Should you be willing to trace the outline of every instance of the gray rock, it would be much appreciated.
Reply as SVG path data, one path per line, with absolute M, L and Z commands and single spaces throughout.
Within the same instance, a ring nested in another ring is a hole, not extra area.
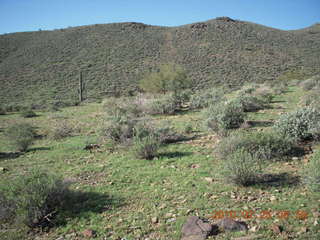
M 225 231 L 247 231 L 248 229 L 248 227 L 246 223 L 244 222 L 236 221 L 230 218 L 223 218 L 215 223 L 219 228 L 220 230 Z
M 213 230 L 213 226 L 209 223 L 208 223 L 196 216 L 190 216 L 187 220 L 187 222 L 183 225 L 182 230 L 182 239 L 180 240 L 203 240 L 207 238 L 208 236 L 212 234 Z

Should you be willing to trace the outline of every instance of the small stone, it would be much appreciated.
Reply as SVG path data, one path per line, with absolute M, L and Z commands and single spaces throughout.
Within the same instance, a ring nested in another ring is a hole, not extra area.
M 276 197 L 275 196 L 271 196 L 270 199 L 271 201 L 275 201 L 276 199 Z
M 173 213 L 166 213 L 165 216 L 165 218 L 169 218 L 173 217 Z
M 167 220 L 167 224 L 168 223 L 176 221 L 176 218 L 171 218 Z
M 199 168 L 201 166 L 198 164 L 192 164 L 190 167 L 194 169 Z
M 271 226 L 271 230 L 276 234 L 280 234 L 282 231 L 282 227 L 278 225 L 274 224 Z
M 95 232 L 91 229 L 87 229 L 83 231 L 82 234 L 83 236 L 87 238 L 91 238 L 95 237 Z
M 0 167 L 0 172 L 4 172 L 8 171 L 8 169 L 3 167 Z
M 210 223 L 208 223 L 196 216 L 190 216 L 189 218 L 188 216 L 187 222 L 183 225 L 182 230 L 182 240 L 204 240 L 212 233 L 213 227 Z
M 249 231 L 252 232 L 256 232 L 258 230 L 258 226 L 254 226 L 250 228 Z
M 299 160 L 299 158 L 297 157 L 292 157 L 292 160 L 295 161 Z
M 158 223 L 158 218 L 157 217 L 153 217 L 151 220 L 152 223 L 154 224 Z
M 214 179 L 210 177 L 206 177 L 204 178 L 205 180 L 206 181 L 210 183 L 214 182 Z

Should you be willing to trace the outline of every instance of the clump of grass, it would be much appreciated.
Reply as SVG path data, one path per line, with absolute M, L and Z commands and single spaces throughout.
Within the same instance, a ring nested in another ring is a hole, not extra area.
M 138 158 L 149 160 L 152 160 L 157 155 L 160 144 L 160 142 L 158 138 L 155 135 L 151 134 L 150 135 L 143 137 L 135 137 L 134 142 L 134 150 Z
M 314 137 L 317 133 L 313 131 L 318 127 L 320 116 L 320 111 L 314 108 L 310 107 L 306 107 L 283 115 L 281 116 L 274 126 L 275 131 L 279 132 L 283 136 L 291 138 L 295 141 L 299 141 Z
M 33 126 L 27 123 L 17 123 L 8 127 L 5 131 L 5 136 L 7 137 L 8 141 L 13 147 L 16 150 L 23 152 L 25 152 L 28 148 L 34 142 L 36 135 L 35 131 Z
M 318 151 L 311 157 L 310 162 L 309 162 L 304 170 L 303 176 L 303 180 L 304 182 L 311 191 L 319 193 L 320 191 L 320 151 Z
M 217 146 L 215 150 L 218 155 L 221 159 L 226 159 L 231 154 L 235 152 L 240 149 L 243 149 L 255 155 L 258 159 L 263 160 L 281 159 L 286 157 L 294 152 L 295 146 L 291 140 L 280 135 L 273 131 L 266 132 L 251 132 L 253 133 L 238 132 L 229 136 L 229 137 L 223 139 Z
M 254 184 L 260 171 L 260 167 L 258 163 L 260 161 L 256 157 L 247 151 L 243 149 L 238 149 L 227 157 L 227 158 L 224 162 L 224 176 L 227 181 L 230 181 L 237 185 L 248 186 Z
M 24 225 L 30 228 L 43 227 L 48 225 L 56 214 L 59 207 L 65 199 L 67 191 L 67 185 L 57 176 L 36 170 L 30 171 L 30 173 L 18 176 L 14 179 L 10 181 L 1 181 L 0 194 L 0 206 L 1 212 L 6 213 L 1 215 L 0 216 L 0 221 L 3 222 L 16 223 Z

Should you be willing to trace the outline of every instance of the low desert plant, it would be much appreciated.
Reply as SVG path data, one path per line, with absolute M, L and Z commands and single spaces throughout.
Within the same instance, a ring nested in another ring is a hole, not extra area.
M 23 224 L 31 228 L 40 227 L 44 227 L 48 225 L 56 214 L 59 207 L 65 198 L 67 191 L 67 185 L 58 177 L 38 170 L 34 170 L 30 173 L 17 176 L 14 180 L 1 182 L 0 193 L 0 207 L 1 211 L 7 213 L 1 216 L 0 220 L 3 222 L 9 222 Z
M 7 138 L 9 142 L 16 150 L 21 151 L 23 152 L 27 150 L 30 145 L 34 142 L 36 134 L 35 133 L 34 127 L 27 123 L 17 123 L 8 127 L 5 131 L 5 135 Z
M 275 130 L 284 136 L 288 137 L 296 141 L 304 140 L 310 138 L 315 137 L 313 132 L 315 128 L 318 124 L 320 119 L 320 111 L 314 108 L 310 107 L 305 107 L 307 108 L 302 108 L 296 111 L 285 114 L 281 116 L 274 126 Z
M 303 179 L 304 183 L 306 184 L 311 191 L 319 193 L 320 191 L 320 151 L 317 151 L 311 158 L 305 169 L 304 168 Z
M 146 103 L 145 107 L 144 107 L 147 114 L 155 115 L 158 114 L 174 114 L 175 112 L 179 107 L 179 103 L 177 99 L 172 95 L 171 94 L 167 94 L 167 95 L 157 98 L 151 100 L 147 103 Z
M 122 97 L 124 98 L 117 98 L 111 97 L 109 98 L 104 100 L 103 103 L 104 108 L 108 116 L 124 115 L 129 116 L 134 118 L 139 117 L 144 114 L 143 113 L 141 107 L 135 102 L 133 98 L 128 97 L 128 98 Z
M 224 100 L 224 93 L 222 89 L 211 89 L 204 91 L 200 91 L 192 95 L 190 99 L 190 103 L 189 105 L 190 109 L 198 109 L 205 108 L 213 104 L 216 104 Z
M 239 128 L 241 125 L 245 120 L 245 114 L 242 109 L 240 105 L 233 102 L 228 102 L 230 103 L 220 103 L 215 105 L 211 105 L 204 113 L 205 119 L 204 125 L 210 130 L 212 130 L 218 133 L 222 133 L 227 130 Z
M 229 155 L 227 159 L 224 162 L 224 169 L 225 167 L 224 176 L 228 182 L 229 181 L 230 181 L 236 184 L 236 185 L 247 186 L 252 184 L 255 183 L 258 174 L 260 170 L 259 162 L 255 156 L 243 149 L 238 149 L 238 150 Z
M 217 146 L 215 150 L 218 155 L 221 159 L 226 159 L 231 154 L 235 152 L 240 149 L 242 149 L 255 155 L 258 159 L 263 160 L 280 159 L 284 158 L 288 156 L 294 152 L 295 146 L 291 140 L 280 135 L 273 131 L 269 131 L 267 132 L 238 132 L 233 134 L 228 137 L 223 139 Z
M 261 99 L 255 96 L 250 95 L 246 94 L 247 95 L 241 95 L 232 100 L 235 104 L 238 104 L 242 108 L 244 112 L 252 112 L 263 109 L 266 107 L 266 103 Z
M 51 139 L 58 140 L 74 135 L 75 129 L 71 124 L 71 123 L 65 120 L 58 120 L 60 121 L 55 121 L 50 130 L 50 131 L 49 135 Z
M 132 119 L 127 116 L 123 114 L 117 114 L 119 115 L 112 116 L 107 118 L 103 125 L 100 129 L 100 136 L 104 138 L 108 139 L 115 143 L 125 143 L 129 141 L 134 135 L 134 128 L 137 122 L 137 120 L 136 119 Z
M 158 137 L 153 134 L 149 134 L 149 135 L 141 137 L 142 136 L 136 136 L 134 139 L 134 150 L 138 158 L 149 160 L 152 160 L 157 154 L 160 144 Z

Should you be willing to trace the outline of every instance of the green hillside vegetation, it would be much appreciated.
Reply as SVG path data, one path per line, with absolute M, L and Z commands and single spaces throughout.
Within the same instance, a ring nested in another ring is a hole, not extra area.
M 0 99 L 1 105 L 31 105 L 35 108 L 44 106 L 51 102 L 58 104 L 76 104 L 78 100 L 78 78 L 81 71 L 85 82 L 84 95 L 86 99 L 91 100 L 101 99 L 107 95 L 131 95 L 138 90 L 138 82 L 149 73 L 158 70 L 162 64 L 174 63 L 183 67 L 188 77 L 192 82 L 194 89 L 200 89 L 218 84 L 240 85 L 245 82 L 262 82 L 296 78 L 301 79 L 318 72 L 320 65 L 319 55 L 320 47 L 320 25 L 316 24 L 308 28 L 295 31 L 283 31 L 248 22 L 236 20 L 226 17 L 222 17 L 212 20 L 175 27 L 160 27 L 131 22 L 125 23 L 101 24 L 48 31 L 26 32 L 0 35 Z
M 212 217 L 217 210 L 226 214 L 231 211 L 237 214 L 236 219 L 245 221 L 249 227 L 249 232 L 222 232 L 208 239 L 232 239 L 245 236 L 253 236 L 257 239 L 319 239 L 319 186 L 320 126 L 317 120 L 320 114 L 319 99 L 314 98 L 312 102 L 304 100 L 320 88 L 316 77 L 312 77 L 312 87 L 305 88 L 306 81 L 292 81 L 287 84 L 251 84 L 235 88 L 218 87 L 197 92 L 186 98 L 181 98 L 180 94 L 140 94 L 136 96 L 103 99 L 102 103 L 90 103 L 47 111 L 36 111 L 36 117 L 25 118 L 19 113 L 6 113 L 0 117 L 0 217 L 1 239 L 37 239 L 41 240 L 74 239 L 148 239 L 171 240 L 181 239 L 181 229 L 188 216 L 200 216 L 215 221 Z M 166 109 L 171 109 L 170 113 L 158 111 L 159 105 Z M 19 148 L 22 139 L 28 143 Z M 242 214 L 251 211 L 252 216 Z M 208 100 L 200 104 L 203 98 Z M 263 212 L 271 214 L 262 216 Z

